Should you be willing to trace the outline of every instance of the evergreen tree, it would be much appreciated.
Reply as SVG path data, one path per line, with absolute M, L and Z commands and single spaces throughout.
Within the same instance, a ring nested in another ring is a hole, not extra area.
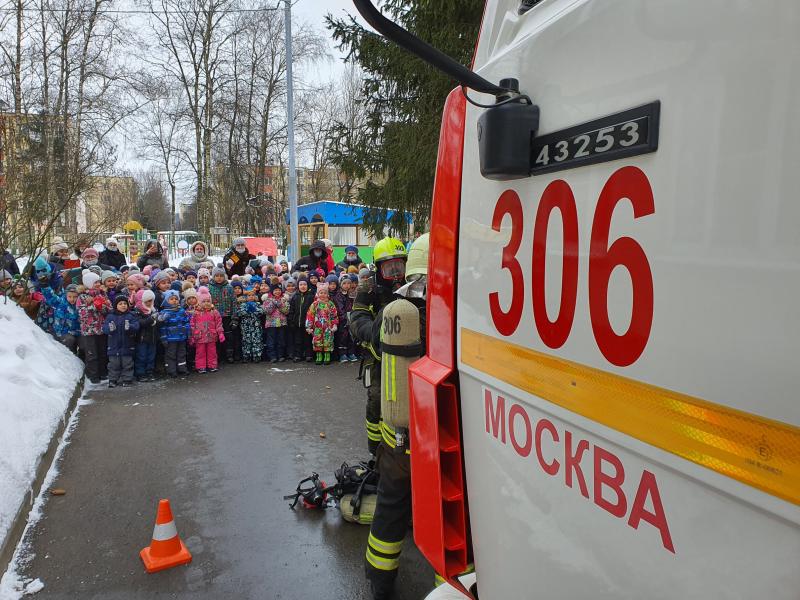
M 367 114 L 366 125 L 354 131 L 343 123 L 334 124 L 331 135 L 332 160 L 345 172 L 359 179 L 372 174 L 383 174 L 383 179 L 368 182 L 358 195 L 358 202 L 375 208 L 367 217 L 367 225 L 379 232 L 386 220 L 387 210 L 400 210 L 390 221 L 390 226 L 401 232 L 406 233 L 403 211 L 412 212 L 418 230 L 427 227 L 430 212 L 442 108 L 447 95 L 458 83 L 387 40 L 365 29 L 352 17 L 340 19 L 327 15 L 326 22 L 340 48 L 346 52 L 346 60 L 357 63 L 364 74 L 362 93 Z M 483 0 L 386 0 L 380 5 L 384 14 L 420 38 L 464 64 L 469 64 L 477 37 L 484 4 Z

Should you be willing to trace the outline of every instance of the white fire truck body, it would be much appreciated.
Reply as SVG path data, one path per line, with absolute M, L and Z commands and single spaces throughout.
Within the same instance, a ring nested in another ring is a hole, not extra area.
M 800 511 L 797 378 L 800 361 L 800 171 L 794 149 L 800 134 L 797 106 L 800 101 L 800 5 L 794 2 L 724 2 L 613 0 L 545 0 L 519 16 L 519 0 L 488 1 L 473 68 L 491 82 L 514 76 L 541 110 L 532 177 L 498 182 L 480 176 L 478 119 L 485 109 L 468 104 L 465 123 L 458 242 L 456 342 L 462 438 L 472 546 L 480 600 L 528 598 L 666 598 L 796 599 L 800 593 Z M 490 105 L 495 99 L 469 90 L 471 99 Z

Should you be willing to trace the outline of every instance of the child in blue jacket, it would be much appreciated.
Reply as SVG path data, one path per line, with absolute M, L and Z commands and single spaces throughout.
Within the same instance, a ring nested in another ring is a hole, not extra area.
M 69 284 L 62 293 L 57 293 L 49 286 L 44 286 L 40 288 L 46 303 L 53 311 L 53 328 L 56 339 L 68 348 L 71 352 L 75 353 L 77 349 L 81 332 L 79 316 L 76 304 L 78 296 L 78 287 L 74 284 Z
M 180 305 L 180 297 L 177 291 L 169 289 L 163 292 L 162 310 L 158 314 L 160 336 L 165 349 L 164 353 L 167 373 L 170 377 L 175 377 L 179 374 L 183 375 L 188 373 L 187 362 L 186 343 L 190 334 L 190 321 L 184 310 Z
M 103 333 L 107 336 L 107 345 L 109 386 L 113 388 L 120 384 L 124 387 L 132 385 L 134 374 L 134 354 L 136 343 L 136 335 L 139 328 L 139 319 L 129 312 L 129 305 L 127 296 L 120 294 L 114 299 L 113 312 L 106 316 L 102 329 Z

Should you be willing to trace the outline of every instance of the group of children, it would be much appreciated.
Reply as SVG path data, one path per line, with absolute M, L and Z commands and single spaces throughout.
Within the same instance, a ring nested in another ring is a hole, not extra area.
M 229 363 L 266 361 L 274 363 L 292 360 L 327 365 L 336 360 L 342 363 L 360 361 L 360 350 L 351 337 L 347 325 L 358 282 L 356 267 L 326 275 L 322 269 L 289 273 L 287 264 L 264 264 L 259 271 L 228 277 L 224 268 L 206 262 L 196 270 L 121 267 L 120 273 L 91 267 L 82 269 L 79 281 L 60 286 L 46 261 L 38 262 L 29 282 L 0 271 L 0 292 L 21 305 L 36 322 L 72 350 L 80 353 L 85 363 L 87 378 L 95 384 L 107 378 L 110 387 L 131 385 L 135 381 L 153 381 L 163 366 L 165 373 L 173 378 L 194 371 L 199 373 L 216 372 L 222 359 Z

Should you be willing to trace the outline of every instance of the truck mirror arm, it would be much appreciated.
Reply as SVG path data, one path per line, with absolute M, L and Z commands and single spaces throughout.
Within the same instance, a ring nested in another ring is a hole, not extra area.
M 502 79 L 497 86 L 427 43 L 421 40 L 386 17 L 368 0 L 353 0 L 355 6 L 364 19 L 382 35 L 442 72 L 457 80 L 462 86 L 495 96 L 496 105 L 480 105 L 466 97 L 472 104 L 487 109 L 478 119 L 478 136 L 481 172 L 484 177 L 495 180 L 506 180 L 529 177 L 531 173 L 532 143 L 538 129 L 539 119 L 539 109 L 528 96 L 519 93 L 518 80 L 511 78 Z
M 386 17 L 374 6 L 370 0 L 353 0 L 355 6 L 364 19 L 374 28 L 385 37 L 431 65 L 440 71 L 454 78 L 463 85 L 481 92 L 491 94 L 495 96 L 507 96 L 511 90 L 501 87 L 490 82 L 429 44 L 421 40 Z

